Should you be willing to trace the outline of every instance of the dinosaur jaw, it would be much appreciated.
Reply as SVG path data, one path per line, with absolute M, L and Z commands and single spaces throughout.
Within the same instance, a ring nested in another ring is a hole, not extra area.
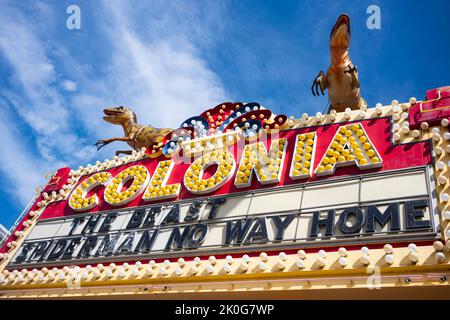
M 115 109 L 104 109 L 103 111 L 105 115 L 103 118 L 103 120 L 113 124 L 119 124 L 121 121 L 121 116 L 123 115 L 123 111 L 122 111 Z
M 330 37 L 330 47 L 336 48 L 347 49 L 349 48 L 351 32 L 350 34 L 350 20 L 348 15 L 342 13 L 337 20 L 331 32 Z

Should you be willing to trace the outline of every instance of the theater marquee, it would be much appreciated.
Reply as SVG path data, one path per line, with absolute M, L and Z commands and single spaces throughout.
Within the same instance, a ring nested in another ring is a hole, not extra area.
M 445 244 L 449 236 L 447 203 L 450 199 L 447 165 L 450 135 L 447 131 L 448 119 L 438 113 L 424 121 L 419 121 L 424 109 L 417 106 L 427 103 L 412 100 L 400 105 L 396 100 L 391 105 L 353 111 L 295 118 L 275 114 L 256 103 L 225 103 L 187 120 L 161 143 L 122 158 L 118 157 L 74 170 L 69 168 L 59 169 L 0 252 L 1 264 L 6 270 L 0 277 L 0 286 L 17 288 L 26 284 L 26 269 L 35 269 L 41 283 L 56 281 L 65 266 L 89 266 L 80 280 L 90 286 L 110 278 L 157 282 L 172 278 L 181 279 L 208 275 L 218 277 L 256 273 L 275 276 L 286 271 L 298 275 L 319 270 L 357 270 L 382 261 L 383 267 L 402 268 L 405 263 L 417 266 L 430 260 L 415 257 L 415 253 L 433 244 L 431 264 L 449 263 Z M 395 247 L 407 248 L 406 259 L 392 257 Z M 324 249 L 336 255 L 336 261 L 324 261 Z M 241 256 L 243 261 L 234 265 L 234 259 Z M 93 264 L 99 264 L 98 270 L 92 273 Z M 125 264 L 119 271 L 115 264 Z M 107 271 L 104 263 L 112 263 Z M 370 256 L 380 258 L 371 262 Z M 148 262 L 149 269 L 141 268 Z

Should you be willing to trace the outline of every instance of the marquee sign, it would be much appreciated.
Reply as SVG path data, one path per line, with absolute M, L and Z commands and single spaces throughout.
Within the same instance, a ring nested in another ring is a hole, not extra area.
M 266 252 L 297 251 L 300 258 L 291 269 L 308 270 L 327 265 L 321 258 L 306 267 L 304 251 L 335 248 L 345 245 L 375 247 L 388 243 L 398 244 L 433 241 L 442 234 L 447 239 L 448 200 L 446 166 L 448 132 L 442 132 L 448 124 L 448 118 L 440 119 L 442 128 L 431 128 L 428 122 L 421 122 L 418 129 L 409 128 L 408 120 L 419 119 L 416 100 L 412 99 L 405 105 L 395 101 L 388 106 L 311 116 L 304 114 L 299 118 L 276 115 L 256 103 L 224 103 L 187 120 L 178 128 L 165 137 L 163 142 L 121 158 L 117 157 L 76 169 L 62 168 L 56 172 L 22 221 L 0 251 L 0 261 L 8 271 L 0 277 L 0 284 L 24 281 L 17 270 L 22 269 L 56 267 L 99 264 L 98 273 L 106 272 L 102 263 L 112 263 L 107 277 L 111 278 L 115 263 L 149 263 L 151 275 L 155 261 L 164 261 L 156 277 L 195 276 L 202 256 L 210 256 L 206 274 L 246 272 L 250 259 L 244 254 L 243 263 L 230 270 L 231 257 L 244 253 L 261 254 L 261 260 L 254 270 L 265 270 Z M 281 252 L 273 270 L 283 271 L 285 253 Z M 214 269 L 215 257 L 227 257 L 221 270 Z M 167 273 L 172 259 L 178 259 L 179 267 Z M 370 259 L 365 250 L 360 262 L 365 267 Z M 194 263 L 189 269 L 183 270 L 184 260 Z M 340 258 L 338 266 L 344 267 L 349 263 Z M 444 260 L 439 250 L 436 254 L 436 261 Z M 412 252 L 409 260 L 418 262 Z M 392 266 L 391 257 L 386 257 L 387 264 Z
M 50 203 L 41 213 L 39 222 L 11 263 L 21 264 L 104 258 L 108 256 L 118 257 L 151 256 L 178 250 L 221 251 L 238 246 L 258 247 L 269 243 L 286 246 L 312 242 L 318 239 L 326 242 L 374 233 L 388 234 L 392 233 L 407 234 L 412 231 L 432 231 L 432 204 L 426 191 L 407 194 L 406 201 L 381 195 L 377 200 L 387 199 L 384 203 L 374 204 L 356 201 L 344 209 L 339 201 L 324 210 L 320 202 L 312 207 L 305 207 L 311 185 L 327 182 L 326 186 L 332 186 L 341 180 L 356 184 L 352 177 L 369 176 L 375 173 L 396 183 L 397 179 L 405 179 L 417 185 L 417 189 L 427 190 L 426 171 L 399 177 L 391 173 L 415 167 L 425 167 L 432 162 L 430 146 L 427 141 L 404 145 L 393 145 L 391 138 L 391 118 L 385 117 L 302 128 L 281 129 L 288 125 L 286 117 L 273 116 L 270 111 L 253 104 L 223 104 L 205 113 L 209 119 L 223 115 L 220 130 L 207 131 L 209 124 L 200 116 L 188 120 L 166 140 L 165 146 L 132 156 L 128 160 L 115 158 L 112 162 L 71 171 L 66 177 L 72 188 L 63 200 Z M 245 202 L 250 194 L 266 189 L 270 193 L 291 195 L 286 201 L 294 204 L 287 208 L 280 202 L 275 210 L 276 214 L 269 211 L 255 214 L 251 208 L 240 208 L 241 212 L 226 206 L 226 202 Z M 277 127 L 263 129 L 258 121 L 246 122 L 252 116 L 264 124 L 274 117 Z M 359 178 L 359 192 L 367 193 L 365 179 Z M 230 130 L 230 123 L 242 123 Z

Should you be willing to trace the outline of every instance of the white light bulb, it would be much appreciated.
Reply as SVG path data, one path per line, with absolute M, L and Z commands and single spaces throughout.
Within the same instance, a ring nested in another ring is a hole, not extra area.
M 441 137 L 441 135 L 437 133 L 433 133 L 435 134 L 432 134 L 432 139 L 435 143 L 436 142 L 440 141 Z
M 422 130 L 427 130 L 429 128 L 429 124 L 426 122 L 422 122 L 421 125 L 420 124 Z
M 339 256 L 344 257 L 348 256 L 347 255 L 347 252 L 346 248 L 342 247 L 341 246 L 338 250 L 338 252 Z
M 417 263 L 419 258 L 418 254 L 417 253 L 412 251 L 413 252 L 410 252 L 408 256 L 411 262 L 413 263 Z
M 206 268 L 206 269 L 208 272 L 208 273 L 212 274 L 214 272 L 214 268 L 213 265 L 209 264 L 208 264 Z
M 383 248 L 385 252 L 389 254 L 393 253 L 393 249 L 392 245 L 388 244 L 385 244 Z
M 413 243 L 412 243 L 408 245 L 408 248 L 410 251 L 417 252 L 417 246 Z
M 320 250 L 318 253 L 319 257 L 324 258 L 326 258 L 326 251 L 324 250 Z
M 267 265 L 262 261 L 261 260 L 258 264 L 258 268 L 263 271 L 266 270 L 267 270 Z
M 297 268 L 302 269 L 305 267 L 304 264 L 304 260 L 300 258 L 298 260 L 297 258 L 295 265 L 296 263 Z
M 231 272 L 231 268 L 229 264 L 226 264 L 223 266 L 223 270 L 227 273 Z
M 214 256 L 210 256 L 208 259 L 208 261 L 212 264 L 210 265 L 215 265 L 217 261 L 216 257 Z
M 268 257 L 267 253 L 263 252 L 261 252 L 259 256 L 261 260 L 265 262 L 266 260 L 267 262 Z
M 167 271 L 165 267 L 161 267 L 159 270 L 159 274 L 162 275 L 167 275 L 168 272 Z
M 448 180 L 445 176 L 441 175 L 442 176 L 439 176 L 437 180 L 439 181 L 437 182 L 441 185 L 445 185 L 446 184 Z
M 242 261 L 240 265 L 239 264 L 239 269 L 242 271 L 247 271 L 248 269 L 248 264 L 243 261 Z
M 435 254 L 435 258 L 436 262 L 441 263 L 443 263 L 445 261 L 445 257 L 444 253 L 440 252 L 438 252 Z
M 449 220 L 450 220 L 450 212 L 449 210 L 445 210 L 447 211 L 444 211 L 443 215 L 444 219 Z
M 434 250 L 438 252 L 443 250 L 444 248 L 444 244 L 440 241 L 435 241 L 433 244 L 433 246 Z
M 361 263 L 364 265 L 368 265 L 370 262 L 370 258 L 367 254 L 363 254 L 360 258 Z
M 394 260 L 394 258 L 392 254 L 386 254 L 384 260 L 385 258 L 385 262 L 389 265 L 393 264 Z
M 338 259 L 339 264 L 343 267 L 347 266 L 348 263 L 346 258 L 342 256 Z
M 306 252 L 303 250 L 299 250 L 297 251 L 297 255 L 298 255 L 300 259 L 305 259 L 306 257 Z
M 175 273 L 179 276 L 183 274 L 183 270 L 179 267 L 178 266 L 175 270 Z
M 382 113 L 383 112 L 381 104 L 378 103 L 375 109 L 375 112 L 377 116 L 380 116 Z

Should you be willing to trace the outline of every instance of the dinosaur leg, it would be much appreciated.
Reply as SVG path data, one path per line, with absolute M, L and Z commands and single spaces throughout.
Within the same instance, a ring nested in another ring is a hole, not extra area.
M 117 156 L 121 154 L 131 155 L 132 154 L 132 150 L 119 150 L 115 152 L 116 157 Z
M 114 137 L 116 138 L 105 139 L 99 140 L 93 145 L 97 147 L 97 151 L 99 150 L 106 145 L 112 142 L 117 141 L 122 141 L 127 142 L 131 140 L 131 138 L 127 137 Z

